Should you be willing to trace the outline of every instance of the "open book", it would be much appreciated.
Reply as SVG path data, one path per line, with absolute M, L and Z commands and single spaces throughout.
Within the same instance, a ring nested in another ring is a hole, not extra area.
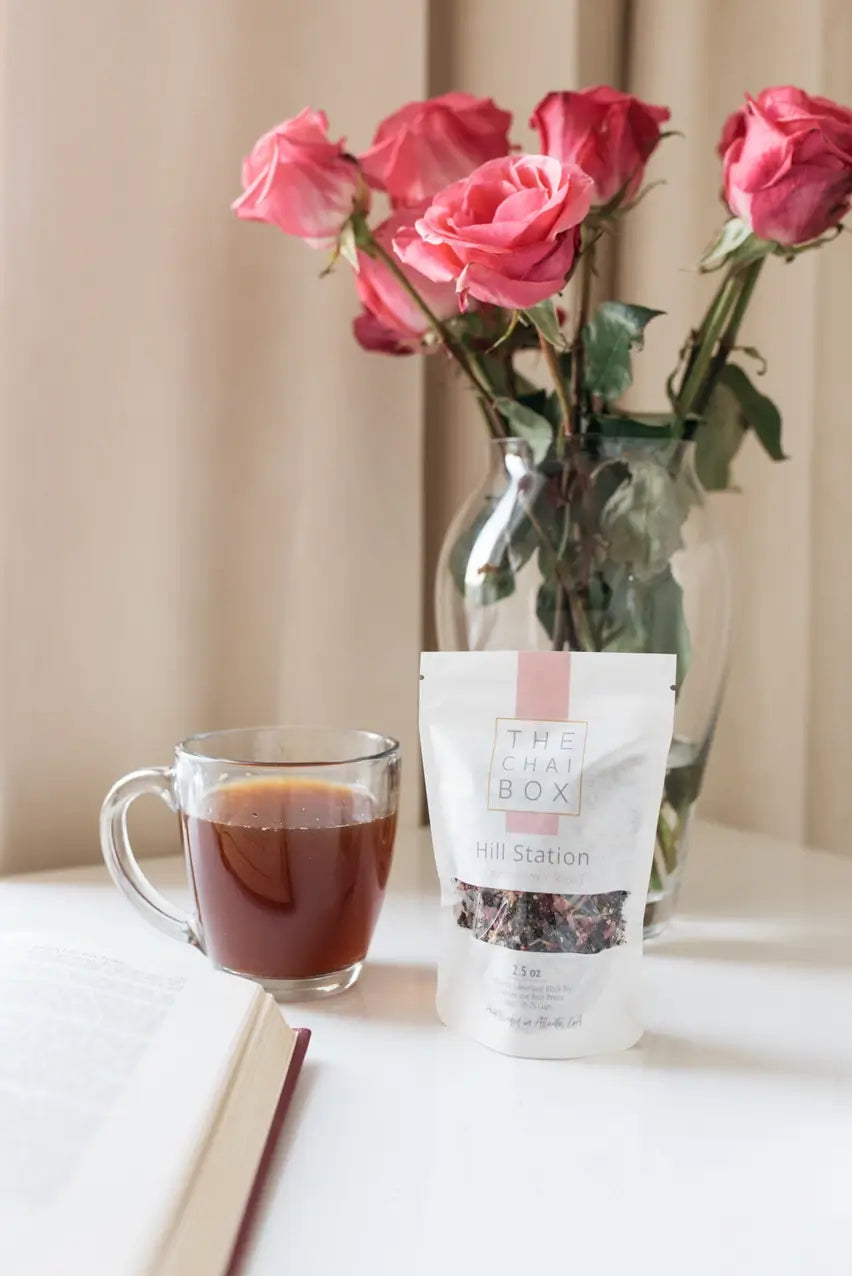
M 277 1128 L 303 1057 L 308 1034 L 289 1029 L 271 996 L 251 982 L 213 970 L 202 958 L 159 966 L 119 960 L 100 951 L 82 951 L 49 939 L 13 935 L 0 941 L 0 1273 L 18 1276 L 221 1276 L 228 1271 L 271 1129 Z

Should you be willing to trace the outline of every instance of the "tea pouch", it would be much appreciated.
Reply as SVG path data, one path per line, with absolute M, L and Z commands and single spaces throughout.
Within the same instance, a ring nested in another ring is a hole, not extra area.
M 486 653 L 423 653 L 421 665 L 420 727 L 430 818 L 441 891 L 441 945 L 436 1009 L 445 1024 L 500 1052 L 529 1057 L 570 1057 L 628 1048 L 643 1032 L 638 1005 L 644 910 L 666 763 L 673 727 L 675 663 L 674 655 L 546 652 L 490 652 Z

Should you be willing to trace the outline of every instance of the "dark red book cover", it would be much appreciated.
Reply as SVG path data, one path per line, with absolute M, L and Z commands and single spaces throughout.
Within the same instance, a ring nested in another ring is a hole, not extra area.
M 255 1223 L 258 1206 L 267 1180 L 274 1153 L 305 1057 L 311 1033 L 309 1029 L 296 1029 L 297 1040 L 285 1078 L 252 1188 L 233 1248 L 226 1276 L 238 1276 L 242 1268 L 252 1229 Z

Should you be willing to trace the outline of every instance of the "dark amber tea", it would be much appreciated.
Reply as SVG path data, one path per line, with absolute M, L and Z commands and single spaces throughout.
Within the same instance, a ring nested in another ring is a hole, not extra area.
M 219 967 L 257 979 L 279 999 L 304 1000 L 343 992 L 358 980 L 381 906 L 390 868 L 399 795 L 401 756 L 397 740 L 374 732 L 321 726 L 270 726 L 229 729 L 190 736 L 176 746 L 173 766 L 139 769 L 115 783 L 103 803 L 100 824 L 102 853 L 113 880 L 141 915 L 163 932 L 206 953 Z M 194 909 L 178 908 L 145 878 L 129 842 L 126 816 L 129 805 L 142 794 L 156 794 L 179 816 Z
M 203 799 L 203 816 L 181 814 L 205 952 L 221 967 L 266 979 L 304 979 L 337 972 L 364 960 L 382 899 L 390 867 L 397 815 L 377 813 L 375 798 L 364 789 L 325 781 L 281 777 L 232 782 L 211 790 Z

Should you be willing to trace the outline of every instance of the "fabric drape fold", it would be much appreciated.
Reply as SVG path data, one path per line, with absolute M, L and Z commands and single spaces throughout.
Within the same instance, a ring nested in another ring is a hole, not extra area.
M 852 367 L 843 348 L 852 313 L 852 245 L 843 242 L 828 253 L 809 253 L 790 267 L 777 260 L 767 264 L 741 336 L 743 344 L 757 346 L 768 361 L 764 388 L 782 410 L 787 462 L 771 463 L 753 439 L 747 440 L 735 471 L 740 491 L 713 498 L 729 537 L 737 600 L 730 676 L 703 800 L 704 813 L 734 825 L 852 852 L 852 740 L 843 725 L 852 710 L 852 604 L 845 589 L 852 526 L 845 488 L 852 476 L 852 446 L 848 420 L 852 398 Z M 723 215 L 718 200 L 720 177 L 713 153 L 723 121 L 745 93 L 788 82 L 852 105 L 852 12 L 841 1 L 815 0 L 806 13 L 790 0 L 679 4 L 674 0 L 633 0 L 628 38 L 630 90 L 671 106 L 673 126 L 685 132 L 662 147 L 652 173 L 668 182 L 637 209 L 619 247 L 618 294 L 668 311 L 649 332 L 647 347 L 636 365 L 635 402 L 653 408 L 688 326 L 699 317 L 714 284 L 691 269 Z

